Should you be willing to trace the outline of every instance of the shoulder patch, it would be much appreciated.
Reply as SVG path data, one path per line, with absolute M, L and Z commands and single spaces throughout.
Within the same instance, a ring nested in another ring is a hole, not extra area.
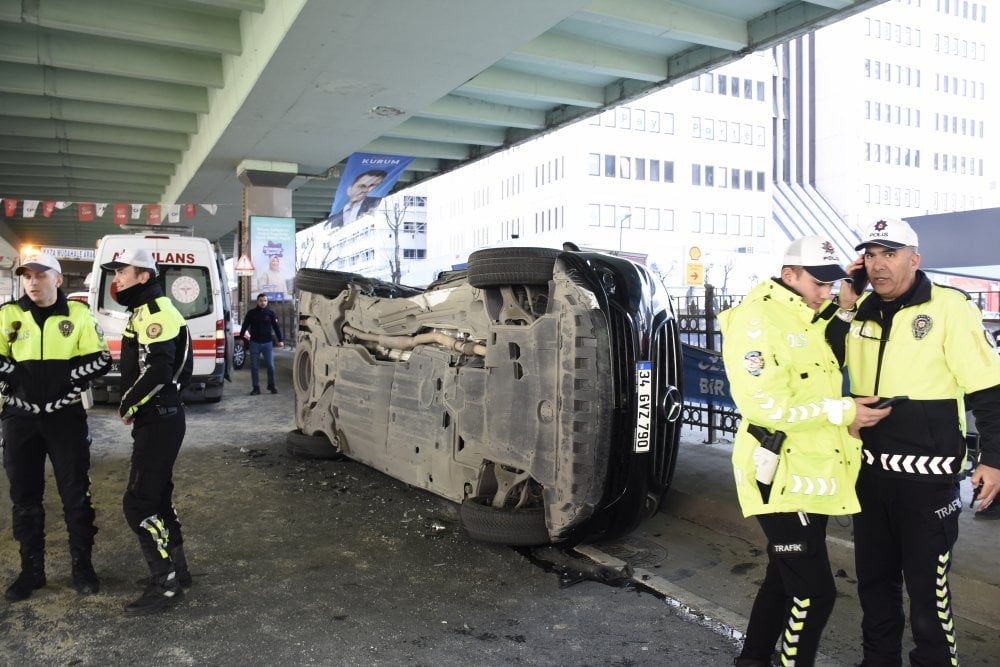
M 765 361 L 760 351 L 749 351 L 744 358 L 744 368 L 749 374 L 756 377 L 761 375 L 765 365 Z
M 163 332 L 163 328 L 161 324 L 155 322 L 148 325 L 145 332 L 147 336 L 151 339 L 155 339 L 159 337 Z

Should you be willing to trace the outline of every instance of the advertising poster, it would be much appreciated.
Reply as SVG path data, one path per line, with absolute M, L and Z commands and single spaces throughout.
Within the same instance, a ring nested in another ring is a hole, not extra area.
M 375 213 L 382 198 L 389 194 L 397 181 L 414 158 L 409 156 L 363 153 L 352 153 L 348 159 L 347 165 L 339 183 L 329 215 L 324 226 L 326 230 L 350 224 L 356 220 Z
M 254 271 L 251 281 L 251 299 L 263 291 L 270 301 L 279 302 L 290 298 L 294 288 L 294 278 L 296 269 L 295 254 L 295 219 L 263 216 L 250 216 L 250 256 Z

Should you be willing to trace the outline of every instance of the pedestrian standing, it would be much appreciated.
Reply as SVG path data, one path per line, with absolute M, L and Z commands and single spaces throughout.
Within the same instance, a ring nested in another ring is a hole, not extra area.
M 851 514 L 859 510 L 854 485 L 860 463 L 860 441 L 848 433 L 848 428 L 872 424 L 890 411 L 866 407 L 874 398 L 857 401 L 843 395 L 841 365 L 827 339 L 827 328 L 838 324 L 841 340 L 851 313 L 828 300 L 834 283 L 847 277 L 829 240 L 810 235 L 792 242 L 785 253 L 780 276 L 756 286 L 738 306 L 720 313 L 723 357 L 734 400 L 742 416 L 732 455 L 739 501 L 745 517 L 755 516 L 766 536 L 768 561 L 765 577 L 754 602 L 741 655 L 734 663 L 741 667 L 768 667 L 780 637 L 781 664 L 813 665 L 821 633 L 834 606 L 836 590 L 825 542 L 828 516 Z
M 172 606 L 183 597 L 183 589 L 191 586 L 191 577 L 183 547 L 183 534 L 173 504 L 173 468 L 185 434 L 186 420 L 179 393 L 192 374 L 191 340 L 186 321 L 162 290 L 157 278 L 157 266 L 148 251 L 130 248 L 101 268 L 114 272 L 115 300 L 129 309 L 130 318 L 122 336 L 120 365 L 123 391 L 119 411 L 123 423 L 132 426 L 133 448 L 128 484 L 123 500 L 124 513 L 129 526 L 136 534 L 150 572 L 143 595 L 125 606 L 126 615 L 143 615 L 157 612 Z
M 961 506 L 958 481 L 965 470 L 966 445 L 965 432 L 966 401 L 975 417 L 982 443 L 978 463 L 971 476 L 981 511 L 992 505 L 1000 491 L 1000 360 L 984 328 L 980 310 L 964 291 L 932 283 L 919 268 L 918 236 L 910 226 L 902 220 L 879 220 L 866 228 L 856 249 L 863 253 L 848 269 L 865 271 L 874 291 L 860 301 L 846 341 L 846 358 L 852 394 L 908 395 L 882 423 L 861 430 L 863 463 L 857 487 L 862 510 L 854 519 L 855 554 L 862 621 L 865 666 L 900 665 L 904 624 L 902 589 L 904 581 L 910 600 L 910 625 L 915 646 L 908 656 L 911 665 L 958 665 L 958 656 L 949 577 Z
M 73 583 L 79 594 L 99 593 L 100 583 L 92 564 L 92 550 L 97 529 L 90 491 L 90 438 L 86 413 L 80 400 L 90 381 L 110 370 L 111 358 L 102 332 L 85 304 L 67 300 L 61 289 L 63 278 L 59 261 L 46 253 L 27 258 L 16 271 L 25 295 L 0 307 L 0 389 L 3 398 L 2 421 L 3 464 L 10 483 L 13 534 L 20 547 L 21 573 L 5 592 L 7 601 L 22 601 L 45 584 L 45 514 L 43 504 L 46 455 L 51 461 L 68 531 Z
M 277 393 L 275 382 L 275 368 L 274 364 L 272 334 L 278 347 L 283 347 L 283 339 L 277 317 L 274 311 L 268 307 L 268 299 L 265 293 L 260 293 L 257 297 L 257 306 L 249 311 L 244 318 L 241 329 L 240 336 L 245 338 L 248 330 L 250 337 L 249 359 L 252 383 L 252 390 L 249 395 L 260 395 L 259 376 L 259 358 L 262 354 L 266 363 L 267 381 L 267 388 L 272 395 Z

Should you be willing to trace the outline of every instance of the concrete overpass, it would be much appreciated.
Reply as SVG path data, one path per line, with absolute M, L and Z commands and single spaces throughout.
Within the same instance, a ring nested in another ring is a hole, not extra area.
M 0 0 L 0 196 L 20 200 L 114 203 L 218 204 L 214 217 L 201 208 L 190 223 L 198 234 L 217 240 L 236 230 L 242 207 L 237 168 L 242 162 L 278 187 L 293 188 L 293 214 L 302 228 L 327 215 L 345 159 L 356 150 L 416 155 L 400 186 L 433 176 L 593 114 L 881 3 L 876 0 L 461 0 Z M 27 218 L 20 204 L 9 217 L 0 205 L 0 234 L 14 246 L 27 242 L 62 247 L 93 247 L 94 239 L 117 230 L 108 211 L 92 222 L 78 222 L 76 205 Z

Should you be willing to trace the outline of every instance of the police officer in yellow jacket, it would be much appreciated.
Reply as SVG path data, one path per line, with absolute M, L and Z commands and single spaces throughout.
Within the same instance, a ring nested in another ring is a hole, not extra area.
M 183 596 L 183 589 L 192 585 L 183 546 L 183 535 L 173 504 L 173 467 L 183 440 L 186 424 L 180 393 L 192 373 L 191 341 L 186 321 L 159 286 L 155 261 L 146 250 L 130 248 L 101 267 L 114 273 L 115 300 L 130 309 L 131 316 L 122 337 L 121 360 L 122 397 L 118 412 L 124 423 L 132 425 L 133 444 L 132 465 L 123 504 L 126 520 L 137 536 L 150 572 L 143 595 L 125 606 L 126 615 L 143 615 L 160 611 L 176 604 Z
M 26 295 L 0 307 L 0 391 L 2 395 L 3 463 L 10 482 L 13 533 L 20 546 L 21 572 L 4 594 L 8 601 L 21 601 L 46 584 L 44 565 L 45 540 L 43 499 L 46 455 L 51 460 L 69 534 L 73 583 L 79 594 L 98 593 L 100 584 L 92 565 L 92 549 L 97 528 L 89 490 L 90 442 L 86 413 L 80 399 L 90 380 L 107 372 L 111 361 L 104 337 L 86 305 L 66 299 L 60 288 L 63 280 L 60 263 L 48 253 L 28 257 L 16 271 Z
M 900 220 L 879 220 L 866 228 L 856 249 L 864 252 L 849 268 L 865 270 L 875 292 L 860 300 L 846 343 L 846 360 L 854 395 L 907 396 L 882 423 L 861 430 L 863 445 L 858 491 L 862 511 L 855 519 L 855 548 L 859 596 L 863 612 L 863 646 L 866 666 L 900 665 L 903 627 L 902 586 L 904 579 L 910 599 L 910 622 L 915 648 L 909 653 L 910 665 L 958 665 L 957 648 L 948 577 L 961 507 L 957 480 L 965 468 L 965 398 L 975 416 L 983 450 L 971 481 L 979 490 L 980 510 L 993 503 L 1000 489 L 1000 361 L 983 327 L 981 312 L 964 292 L 932 283 L 919 268 L 918 237 L 910 226 Z
M 850 314 L 829 301 L 832 284 L 847 277 L 829 240 L 809 235 L 790 244 L 785 254 L 780 276 L 759 285 L 739 305 L 720 314 L 723 337 L 723 356 L 732 395 L 743 418 L 732 451 L 738 497 L 745 517 L 756 516 L 768 540 L 768 563 L 765 578 L 755 599 L 742 651 L 735 664 L 742 667 L 769 666 L 779 636 L 782 664 L 813 665 L 822 631 L 834 605 L 836 591 L 825 542 L 828 515 L 852 514 L 859 509 L 854 486 L 860 463 L 860 441 L 848 434 L 848 428 L 874 424 L 891 410 L 867 408 L 874 398 L 856 401 L 843 395 L 841 364 L 827 340 L 827 325 Z

